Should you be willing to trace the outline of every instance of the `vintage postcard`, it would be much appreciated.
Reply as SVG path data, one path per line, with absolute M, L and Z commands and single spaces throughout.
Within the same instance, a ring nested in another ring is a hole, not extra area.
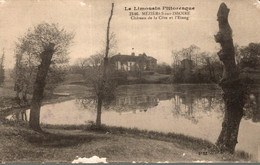
M 260 13 L 260 0 L 101 0 L 0 0 L 0 163 L 148 163 L 153 163 L 260 162 Z

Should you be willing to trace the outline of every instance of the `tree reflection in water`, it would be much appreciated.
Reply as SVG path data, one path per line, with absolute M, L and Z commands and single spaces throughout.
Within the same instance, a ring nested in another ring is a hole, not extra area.
M 161 92 L 155 92 L 152 94 L 148 94 L 144 91 L 141 91 L 137 88 L 133 89 L 129 86 L 124 87 L 124 90 L 129 91 L 128 87 L 130 87 L 134 95 L 130 94 L 121 93 L 114 98 L 103 104 L 104 111 L 114 111 L 119 113 L 130 112 L 146 112 L 150 111 L 157 106 L 162 102 L 169 100 L 171 101 L 171 109 L 173 117 L 179 118 L 183 117 L 190 120 L 195 124 L 200 120 L 202 114 L 207 115 L 216 115 L 219 120 L 223 120 L 224 107 L 224 103 L 222 99 L 221 90 L 215 85 L 168 85 L 169 90 Z M 260 122 L 260 87 L 252 87 L 253 90 L 251 91 L 244 108 L 244 119 L 248 120 L 252 120 L 254 122 Z M 96 113 L 96 108 L 97 100 L 93 97 L 88 97 L 86 98 L 79 98 L 75 100 L 75 104 L 78 110 L 83 111 L 87 110 Z M 22 110 L 11 115 L 9 119 L 16 120 L 28 121 L 28 110 Z M 44 116 L 51 118 L 55 114 L 49 113 Z M 214 114 L 211 112 L 216 112 Z
M 152 95 L 147 95 L 142 93 L 138 93 L 132 96 L 130 95 L 117 95 L 114 99 L 105 101 L 103 107 L 105 111 L 115 111 L 119 113 L 126 112 L 131 112 L 136 113 L 137 111 L 142 112 L 146 112 L 157 106 L 162 101 L 171 100 L 172 104 L 172 113 L 174 117 L 183 117 L 191 121 L 196 125 L 201 117 L 201 114 L 212 115 L 212 110 L 218 114 L 217 118 L 222 121 L 223 117 L 225 105 L 222 99 L 221 91 L 216 85 L 200 86 L 198 84 L 197 88 L 194 88 L 194 85 L 190 86 L 184 86 L 180 87 L 179 85 L 175 87 L 172 87 L 170 93 L 155 93 Z M 258 90 L 254 90 L 250 95 L 248 99 L 244 108 L 244 119 L 252 119 L 253 122 L 260 122 L 260 99 Z M 83 110 L 87 110 L 96 113 L 96 108 L 97 100 L 93 97 L 84 98 L 76 99 L 76 103 L 79 105 L 79 109 Z
M 245 104 L 244 109 L 244 118 L 247 119 L 252 119 L 253 122 L 260 122 L 260 95 L 259 91 L 260 89 L 256 87 L 251 87 L 251 91 Z
M 212 85 L 212 87 L 208 86 L 205 86 L 205 88 L 200 88 L 202 87 L 197 88 L 197 89 L 191 86 L 189 87 L 180 88 L 176 88 L 174 89 L 175 93 L 173 99 L 172 98 L 173 104 L 173 111 L 172 111 L 174 116 L 180 116 L 192 121 L 195 124 L 197 124 L 199 119 L 200 119 L 200 115 L 195 115 L 198 114 L 204 113 L 210 115 L 212 110 L 217 111 L 219 111 L 219 115 L 218 118 L 222 118 L 224 109 L 222 103 L 223 105 L 223 100 L 222 102 L 220 92 L 219 90 L 216 86 Z

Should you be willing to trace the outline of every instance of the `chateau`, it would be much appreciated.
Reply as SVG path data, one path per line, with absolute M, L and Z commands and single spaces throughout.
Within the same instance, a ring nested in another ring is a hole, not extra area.
M 114 68 L 118 71 L 132 72 L 139 71 L 154 71 L 154 68 L 155 70 L 157 64 L 157 60 L 154 58 L 150 56 L 148 56 L 144 53 L 137 56 L 133 53 L 130 55 L 123 55 L 119 53 L 119 54 L 116 55 L 111 57 L 110 61 Z

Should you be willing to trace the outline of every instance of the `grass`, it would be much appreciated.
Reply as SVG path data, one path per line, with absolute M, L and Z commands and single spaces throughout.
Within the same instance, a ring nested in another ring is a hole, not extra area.
M 166 161 L 171 162 L 191 162 L 199 160 L 216 162 L 231 161 L 240 161 L 245 162 L 249 160 L 245 152 L 233 155 L 220 154 L 212 151 L 214 144 L 203 140 L 178 134 L 171 133 L 167 134 L 152 131 L 140 130 L 133 128 L 112 127 L 103 125 L 101 129 L 97 129 L 94 124 L 76 126 L 56 125 L 42 125 L 44 132 L 41 134 L 30 130 L 27 123 L 23 122 L 8 121 L 4 122 L 2 121 L 0 124 L 1 135 L 0 133 L 0 162 L 13 163 L 20 162 L 55 162 L 70 163 L 76 156 L 83 157 L 91 157 L 95 155 L 107 158 L 108 162 L 156 162 L 162 162 Z M 200 155 L 199 152 L 206 152 L 208 155 Z M 242 158 L 237 156 L 244 156 Z
M 210 142 L 209 141 L 181 134 L 171 133 L 166 133 L 158 132 L 154 131 L 142 130 L 135 128 L 129 128 L 112 126 L 102 125 L 101 128 L 97 128 L 95 124 L 91 122 L 90 124 L 86 125 L 78 125 L 80 126 L 74 125 L 43 125 L 43 128 L 52 128 L 68 130 L 73 130 L 78 129 L 88 131 L 98 132 L 102 133 L 122 135 L 135 136 L 164 141 L 171 142 L 179 144 L 183 147 L 184 147 L 195 150 L 212 150 L 210 151 L 216 150 L 215 145 Z
M 169 84 L 170 82 L 170 75 L 161 74 L 157 73 L 156 73 L 149 75 L 150 74 L 144 75 L 141 77 L 143 78 L 138 78 L 134 76 L 128 76 L 127 78 L 128 84 Z
M 83 130 L 87 132 L 92 132 L 101 134 L 118 135 L 126 137 L 130 137 L 150 139 L 176 144 L 176 146 L 199 153 L 203 152 L 208 154 L 215 155 L 219 156 L 219 154 L 222 155 L 222 160 L 229 161 L 241 160 L 244 161 L 250 161 L 252 157 L 251 155 L 243 151 L 236 151 L 234 155 L 229 154 L 225 153 L 225 155 L 220 154 L 216 146 L 212 143 L 206 140 L 185 135 L 181 134 L 173 133 L 166 133 L 158 132 L 154 131 L 142 130 L 135 128 L 130 128 L 111 126 L 103 125 L 99 128 L 92 122 L 91 122 L 87 125 L 46 125 L 48 124 L 43 125 L 43 128 L 47 129 L 51 129 L 74 130 Z

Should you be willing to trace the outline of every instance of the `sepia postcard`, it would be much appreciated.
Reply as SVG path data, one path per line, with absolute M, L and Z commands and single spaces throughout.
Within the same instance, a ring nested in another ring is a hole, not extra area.
M 92 0 L 0 0 L 0 163 L 169 163 L 215 163 L 260 162 L 260 14 L 260 0 Z

